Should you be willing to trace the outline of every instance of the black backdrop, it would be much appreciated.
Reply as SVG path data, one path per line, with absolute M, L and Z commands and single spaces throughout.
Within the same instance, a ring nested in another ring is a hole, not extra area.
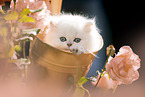
M 144 31 L 139 31 L 145 28 L 145 8 L 143 0 L 115 0 L 117 1 L 109 0 L 103 0 L 103 2 L 104 8 L 108 18 L 108 20 L 110 24 L 111 30 L 112 28 L 113 44 L 118 48 L 119 48 L 123 45 L 129 45 L 133 46 L 132 41 L 136 41 L 135 40 L 133 40 L 137 38 L 139 34 L 143 34 L 144 36 Z
M 105 21 L 105 23 L 108 23 L 109 30 L 108 32 L 113 36 L 108 36 L 112 38 L 112 42 L 111 39 L 109 43 L 108 41 L 107 44 L 113 43 L 113 44 L 117 49 L 118 50 L 121 46 L 126 45 L 132 45 L 131 42 L 131 37 L 135 37 L 138 33 L 139 34 L 144 32 L 140 32 L 136 33 L 136 30 L 141 29 L 143 29 L 145 25 L 145 6 L 143 0 L 142 1 L 140 0 L 63 0 L 63 3 L 62 10 L 68 12 L 83 13 L 83 14 L 100 16 L 99 18 L 99 20 L 101 16 L 99 15 L 98 11 L 103 11 L 104 15 L 107 19 L 103 18 L 105 20 L 99 21 L 102 26 L 104 26 L 101 21 Z M 93 9 L 91 9 L 93 7 L 86 4 L 86 3 L 90 4 L 88 3 L 91 2 L 97 7 Z M 92 12 L 91 14 L 90 9 Z M 101 6 L 101 8 L 100 7 L 97 6 Z M 96 8 L 100 8 L 100 9 L 98 9 Z M 104 38 L 107 38 L 107 35 L 106 37 Z M 105 31 L 104 33 L 106 34 Z

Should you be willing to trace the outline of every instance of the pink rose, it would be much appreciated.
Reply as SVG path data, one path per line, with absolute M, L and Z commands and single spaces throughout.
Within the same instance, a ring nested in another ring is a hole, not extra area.
M 140 61 L 141 61 L 138 55 L 135 54 L 129 46 L 125 46 L 121 47 L 118 53 L 114 58 L 110 57 L 108 63 L 106 65 L 106 70 L 109 74 L 112 79 L 116 84 L 116 85 L 125 84 L 131 84 L 131 83 L 139 78 L 139 74 L 137 70 L 140 68 Z
M 36 19 L 37 20 L 39 20 L 46 17 L 46 16 L 50 14 L 50 8 L 48 11 L 48 8 L 46 7 L 48 7 L 45 2 L 46 1 L 36 1 L 28 5 L 28 9 L 33 10 L 38 10 L 43 8 L 43 10 L 42 11 L 30 14 L 30 16 Z M 50 5 L 49 4 L 49 6 L 50 6 Z
M 45 2 L 46 1 L 37 1 L 35 2 L 34 2 L 29 5 L 28 6 L 29 9 L 32 10 L 37 10 L 43 8 L 43 10 L 42 11 L 30 14 L 29 16 L 35 19 L 35 23 L 24 23 L 26 24 L 22 25 L 27 28 L 27 26 L 29 29 L 29 24 L 31 25 L 32 24 L 32 27 L 30 28 L 38 28 L 42 30 L 42 32 L 47 24 L 48 26 L 48 19 L 50 14 L 50 10 L 48 10 L 47 6 Z M 28 24 L 28 26 L 27 25 Z
M 19 13 L 25 8 L 27 7 L 27 2 L 26 1 L 28 0 L 16 0 L 15 11 L 17 11 Z M 11 12 L 14 8 L 14 1 L 12 0 L 11 2 L 10 9 L 11 7 Z
M 97 86 L 98 87 L 105 89 L 114 89 L 115 84 L 114 83 L 112 79 L 110 78 L 109 77 L 108 73 L 104 72 L 104 76 L 102 76 L 100 80 L 99 81 L 99 82 Z M 100 74 L 97 76 L 97 80 L 94 82 L 91 83 L 95 86 L 100 76 Z
M 19 29 L 37 29 L 35 28 L 41 29 L 42 32 L 47 24 L 48 26 L 48 18 L 50 14 L 50 10 L 47 9 L 51 6 L 48 4 L 51 4 L 44 1 L 40 1 L 36 0 L 34 3 L 34 0 L 18 0 L 16 4 L 16 6 L 15 10 L 19 13 L 25 8 L 27 8 L 31 10 L 35 10 L 42 9 L 42 11 L 34 13 L 30 13 L 29 16 L 33 18 L 34 20 L 35 18 L 35 23 L 29 22 L 19 23 Z M 27 6 L 23 6 L 25 3 L 26 5 Z M 13 6 L 14 5 L 11 5 L 11 9 Z M 21 5 L 22 2 L 23 5 Z M 12 2 L 11 4 L 13 4 Z M 24 1 L 24 4 L 23 3 Z

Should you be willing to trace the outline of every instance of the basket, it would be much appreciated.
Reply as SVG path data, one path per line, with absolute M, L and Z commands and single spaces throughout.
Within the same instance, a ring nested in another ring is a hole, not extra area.
M 95 57 L 90 53 L 82 54 L 78 55 L 70 52 L 66 52 L 51 46 L 47 44 L 42 41 L 37 37 L 35 37 L 35 38 L 31 44 L 31 51 L 30 49 L 31 54 L 30 54 L 32 65 L 36 65 L 41 66 L 47 69 L 48 74 L 48 78 L 59 76 L 62 80 L 64 76 L 66 79 L 67 81 L 70 77 L 74 77 L 73 78 L 76 83 L 80 78 L 80 77 L 85 76 L 90 68 L 91 65 Z M 103 42 L 100 46 L 100 50 L 102 48 Z M 98 51 L 92 53 L 97 54 Z M 100 35 L 100 37 L 102 41 L 102 37 Z

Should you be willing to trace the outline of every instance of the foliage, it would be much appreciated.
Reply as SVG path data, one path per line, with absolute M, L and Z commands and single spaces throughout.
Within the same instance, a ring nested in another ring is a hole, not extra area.
M 26 68 L 30 63 L 29 56 L 27 56 L 25 55 L 26 51 L 25 46 L 26 42 L 31 42 L 29 41 L 33 40 L 33 36 L 36 36 L 40 31 L 40 29 L 25 29 L 25 30 L 18 27 L 23 23 L 29 23 L 27 22 L 34 23 L 35 23 L 35 19 L 29 16 L 29 14 L 38 12 L 43 10 L 43 7 L 42 9 L 34 10 L 29 10 L 28 8 L 24 8 L 19 14 L 17 11 L 15 11 L 16 0 L 13 0 L 14 6 L 14 10 L 12 10 L 9 12 L 5 12 L 4 10 L 0 9 L 0 13 L 2 13 L 3 14 L 1 18 L 0 19 L 0 39 L 2 39 L 2 47 L 1 45 L 0 50 L 2 49 L 6 49 L 8 53 L 8 54 L 1 54 L 0 52 L 0 58 L 6 58 L 11 62 L 15 63 L 23 72 L 24 70 L 24 79 L 25 79 L 27 75 L 26 76 L 27 72 Z M 10 48 L 6 48 L 7 44 L 9 47 Z M 4 55 L 6 56 L 3 56 Z
M 4 17 L 5 20 L 9 21 L 16 20 L 18 17 L 18 13 L 16 11 L 12 11 L 14 12 L 11 12 Z
M 98 84 L 100 80 L 104 75 L 105 73 L 106 75 L 106 71 L 105 66 L 108 61 L 109 57 L 114 55 L 115 51 L 115 49 L 113 45 L 111 45 L 107 47 L 106 52 L 107 57 L 108 56 L 104 66 L 104 68 L 103 68 L 101 73 L 100 74 L 98 70 L 97 72 L 99 73 L 99 76 L 94 88 L 92 92 L 93 93 Z M 88 81 L 96 81 L 93 79 L 96 79 L 96 76 L 93 76 L 89 78 L 81 77 L 79 81 L 78 82 L 79 88 L 81 87 L 82 91 L 84 90 L 85 91 L 88 93 L 89 97 L 91 96 L 87 89 L 84 88 L 83 85 L 84 84 Z M 79 89 L 76 89 L 75 93 L 77 93 L 77 90 L 79 93 L 80 89 Z M 107 72 L 108 76 L 109 76 L 109 75 Z M 84 94 L 83 91 L 82 94 Z M 82 95 L 82 97 L 83 97 L 83 96 Z

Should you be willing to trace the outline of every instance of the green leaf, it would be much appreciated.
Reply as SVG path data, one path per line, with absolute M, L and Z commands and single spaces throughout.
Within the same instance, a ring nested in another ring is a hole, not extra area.
M 111 79 L 109 73 L 106 72 L 106 74 L 107 74 L 109 79 Z
M 23 16 L 19 19 L 19 22 L 23 23 L 26 22 L 31 22 L 35 23 L 35 20 L 31 17 L 29 17 L 25 15 Z
M 16 0 L 12 0 L 14 1 L 14 9 L 12 10 L 15 10 L 16 2 Z M 20 1 L 21 1 L 22 0 L 20 0 Z
M 89 80 L 84 77 L 81 77 L 79 81 L 78 80 L 78 85 L 81 86 Z
M 29 10 L 33 13 L 38 12 L 43 10 L 45 8 L 40 8 L 42 9 L 34 10 Z
M 4 10 L 0 10 L 1 13 L 4 14 L 5 14 Z
M 41 29 L 28 29 L 26 30 L 22 30 L 22 34 L 35 35 L 39 34 L 39 33 Z
M 14 11 L 10 13 L 5 16 L 4 19 L 8 21 L 16 20 L 18 17 L 18 13 L 15 11 Z
M 33 13 L 27 8 L 24 8 L 20 13 L 20 17 L 22 17 L 29 14 L 29 13 Z
M 20 13 L 20 17 L 24 17 L 22 16 L 27 15 L 30 13 L 33 13 L 38 12 L 43 10 L 43 8 L 36 10 L 31 10 L 27 8 L 24 8 Z
M 15 49 L 15 47 L 12 47 L 9 52 L 8 56 L 11 57 L 13 56 Z
M 23 50 L 22 49 L 21 45 L 15 45 L 15 51 L 19 52 Z
M 14 1 L 15 4 L 16 2 L 16 0 L 12 0 Z
M 85 90 L 80 87 L 76 87 L 76 88 L 74 92 L 72 97 L 83 97 L 85 93 Z

